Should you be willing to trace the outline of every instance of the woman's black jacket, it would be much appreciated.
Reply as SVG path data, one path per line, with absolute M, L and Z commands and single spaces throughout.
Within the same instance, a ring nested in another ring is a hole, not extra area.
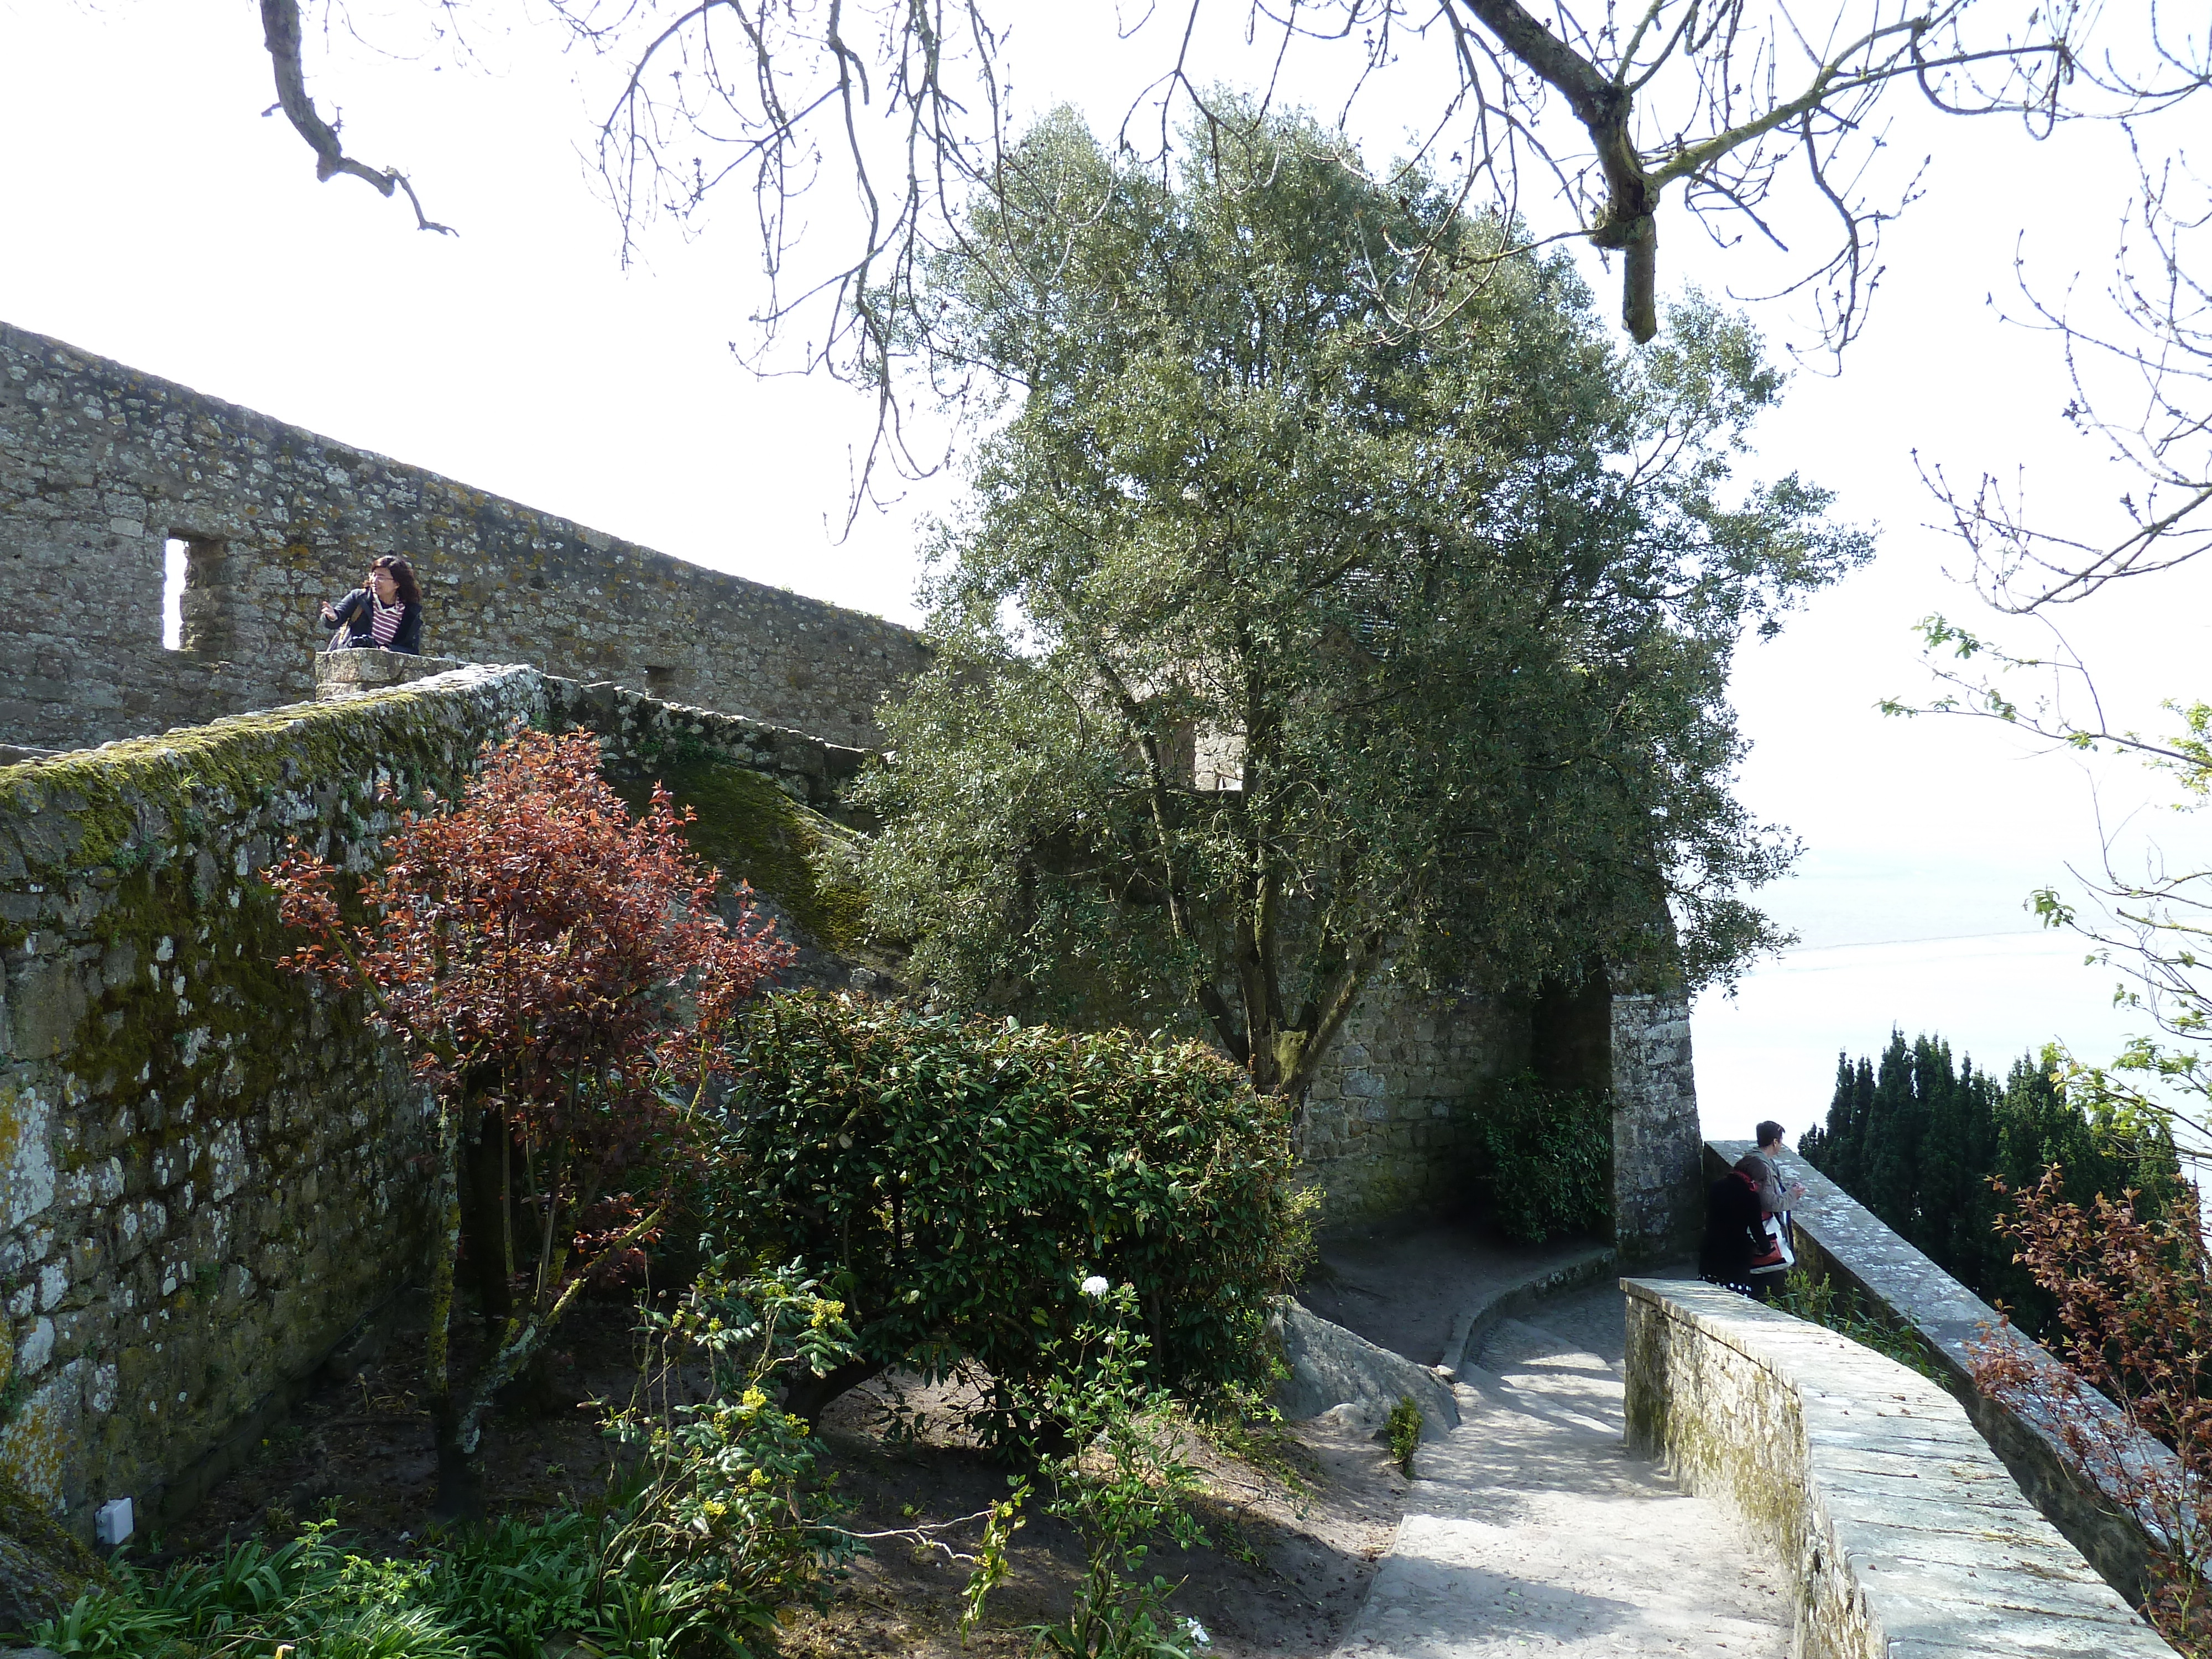
M 1769 1248 L 1758 1190 L 1748 1177 L 1734 1170 L 1708 1187 L 1706 1227 L 1700 1251 L 1700 1276 L 1713 1283 L 1739 1285 L 1747 1283 L 1752 1261 Z
M 346 648 L 374 648 L 375 642 L 372 624 L 374 609 L 368 589 L 357 587 L 332 606 L 338 624 L 347 629 Z M 422 607 L 419 602 L 406 602 L 398 628 L 388 647 L 392 652 L 415 654 L 421 653 Z

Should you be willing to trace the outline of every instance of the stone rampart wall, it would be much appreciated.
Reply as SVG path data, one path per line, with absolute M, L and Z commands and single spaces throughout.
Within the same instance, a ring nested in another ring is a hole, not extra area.
M 0 616 L 0 743 L 68 749 L 308 697 L 318 605 L 356 586 L 371 556 L 398 551 L 415 562 L 426 592 L 425 650 L 471 661 L 529 663 L 578 680 L 612 679 L 671 702 L 705 704 L 854 744 L 874 740 L 874 705 L 926 659 L 919 636 L 887 622 L 693 565 L 0 324 L 0 568 L 9 574 L 9 604 Z M 161 647 L 164 544 L 171 538 L 189 543 L 182 650 Z
M 1372 984 L 1348 1019 L 1339 1043 L 1317 1073 L 1304 1108 L 1299 1137 L 1300 1155 L 1328 1196 L 1322 1225 L 1336 1231 L 1451 1210 L 1465 1204 L 1467 1176 L 1473 1157 L 1474 1093 L 1485 1080 L 1528 1066 L 1529 1040 L 1526 1004 L 1475 994 L 1428 998 L 1385 978 Z
M 1785 1172 L 1805 1183 L 1807 1197 L 1793 1215 L 1796 1245 L 1804 1265 L 1856 1291 L 1896 1328 L 1915 1334 L 1948 1389 L 2029 1498 L 2131 1604 L 2140 1604 L 2145 1593 L 2151 1547 L 2147 1526 L 2066 1455 L 2053 1418 L 2030 1415 L 1982 1395 L 1972 1382 L 1971 1346 L 1999 1334 L 2000 1315 L 1810 1164 L 1786 1152 L 1778 1160 Z M 2135 1458 L 2171 1468 L 2172 1454 L 2146 1437 L 2127 1435 L 2106 1414 L 2106 1423 L 2118 1443 L 2133 1444 Z M 1706 1173 L 1717 1177 L 1753 1146 L 1749 1141 L 1707 1141 Z M 2006 1327 L 2002 1338 L 2019 1346 L 2037 1365 L 2054 1368 L 2057 1362 L 2037 1345 Z
M 13 1407 L 0 1433 L 0 1465 L 87 1528 L 91 1506 L 127 1494 L 155 1515 L 185 1504 L 268 1416 L 422 1265 L 426 1185 L 413 1170 L 428 1147 L 422 1099 L 355 1005 L 276 969 L 282 936 L 260 873 L 294 836 L 359 868 L 372 854 L 392 814 L 377 788 L 453 790 L 482 744 L 521 720 L 602 732 L 611 775 L 643 778 L 683 763 L 730 787 L 767 864 L 805 865 L 791 834 L 820 822 L 860 754 L 748 720 L 509 668 L 471 668 L 398 690 L 288 708 L 0 769 L 0 1279 L 9 1340 L 0 1346 L 0 1396 Z
M 1774 1541 L 1798 1591 L 1791 1654 L 1807 1659 L 1897 1659 L 1897 1656 L 2027 1653 L 2095 1659 L 2152 1659 L 2172 1652 L 2024 1496 L 1953 1398 L 1936 1383 L 1854 1341 L 1711 1285 L 1629 1279 L 1626 1411 L 1631 1449 L 1664 1458 L 1686 1488 L 1731 1502 L 1755 1533 Z

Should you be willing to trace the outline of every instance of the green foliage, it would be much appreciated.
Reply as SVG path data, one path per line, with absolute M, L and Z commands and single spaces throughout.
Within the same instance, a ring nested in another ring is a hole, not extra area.
M 1137 1582 L 1153 1536 L 1164 1533 L 1182 1548 L 1207 1541 L 1189 1509 L 1202 1484 L 1198 1469 L 1187 1460 L 1170 1395 L 1158 1386 L 1134 1287 L 1091 1276 L 1081 1287 L 1085 1306 L 1068 1331 L 1043 1344 L 1043 1372 L 1033 1389 L 1034 1417 L 1061 1425 L 1071 1450 L 1042 1459 L 1040 1474 L 1052 1489 L 1046 1511 L 1073 1526 L 1085 1543 L 1089 1562 L 1066 1620 L 1030 1627 L 1034 1653 L 1061 1659 L 1187 1659 L 1206 1639 L 1195 1620 L 1172 1620 L 1165 1607 L 1176 1586 L 1161 1576 Z
M 1857 1292 L 1847 1286 L 1840 1287 L 1825 1275 L 1817 1278 L 1802 1264 L 1789 1270 L 1782 1291 L 1772 1304 L 1793 1316 L 1844 1335 L 1940 1383 L 1946 1380 L 1917 1337 L 1888 1323 L 1873 1311 L 1861 1306 Z
M 1808 1130 L 1799 1140 L 1800 1154 L 1971 1290 L 2008 1309 L 2022 1328 L 2039 1336 L 2048 1329 L 2054 1304 L 1996 1229 L 2010 1202 L 1990 1188 L 1993 1176 L 2014 1193 L 2034 1188 L 2047 1168 L 2059 1167 L 2069 1190 L 2115 1199 L 2133 1189 L 2146 1219 L 2185 1200 L 2172 1134 L 2156 1115 L 2054 1079 L 2065 1058 L 2056 1048 L 2014 1062 L 2002 1085 L 1967 1062 L 1955 1065 L 1948 1044 L 1926 1035 L 1909 1044 L 1895 1031 L 1879 1063 L 1839 1057 L 1837 1087 L 1825 1127 Z
M 847 1381 L 893 1364 L 936 1374 L 966 1358 L 987 1367 L 994 1389 L 977 1425 L 994 1437 L 1010 1433 L 1084 1312 L 1080 1281 L 1097 1273 L 1133 1285 L 1163 1386 L 1195 1393 L 1267 1378 L 1267 1298 L 1288 1285 L 1297 1203 L 1286 1112 L 1254 1093 L 1235 1067 L 1198 1044 L 1152 1044 L 1125 1032 L 1079 1035 L 1001 1022 L 934 1018 L 848 997 L 798 994 L 769 1000 L 749 1012 L 742 1070 L 726 1103 L 715 1182 L 703 1199 L 718 1236 L 760 1256 L 802 1261 L 825 1274 L 847 1308 L 862 1364 Z
M 1600 1231 L 1611 1215 L 1612 1111 L 1605 1100 L 1589 1092 L 1547 1085 L 1533 1073 L 1522 1073 L 1485 1084 L 1475 1097 L 1471 1185 L 1489 1218 L 1512 1239 L 1537 1243 L 1562 1235 Z
M 1413 1479 L 1414 1473 L 1414 1458 L 1423 1432 L 1423 1417 L 1419 1407 L 1410 1395 L 1403 1396 L 1392 1408 L 1386 1421 L 1385 1431 L 1393 1459 L 1407 1478 Z
M 294 1644 L 298 1659 L 538 1659 L 548 1635 L 571 1631 L 613 1659 L 665 1659 L 695 1651 L 751 1652 L 750 1634 L 773 1629 L 775 1607 L 813 1596 L 853 1549 L 817 1492 L 814 1443 L 795 1421 L 769 1407 L 762 1384 L 791 1369 L 836 1364 L 850 1352 L 837 1307 L 793 1273 L 732 1281 L 718 1260 L 672 1315 L 650 1316 L 669 1364 L 698 1362 L 712 1383 L 707 1401 L 654 1417 L 637 1408 L 613 1413 L 609 1431 L 641 1454 L 621 1498 L 590 1513 L 563 1510 L 536 1519 L 511 1517 L 442 1540 L 417 1560 L 374 1560 L 343 1550 L 325 1521 L 279 1544 L 252 1540 L 155 1573 L 118 1561 L 110 1589 L 88 1594 L 32 1635 L 57 1653 L 198 1659 Z
M 855 1353 L 842 1304 L 825 1297 L 795 1267 L 779 1273 L 733 1278 L 728 1256 L 709 1262 L 674 1313 L 646 1312 L 646 1327 L 660 1346 L 659 1365 L 670 1374 L 702 1369 L 709 1381 L 707 1400 L 653 1412 L 635 1406 L 611 1414 L 609 1432 L 641 1454 L 646 1479 L 625 1511 L 625 1527 L 635 1547 L 689 1572 L 694 1583 L 712 1584 L 714 1611 L 724 1629 L 773 1629 L 772 1609 L 806 1595 L 853 1553 L 848 1535 L 830 1523 L 836 1508 L 815 1491 L 817 1445 L 805 1423 L 771 1405 L 768 1391 L 790 1374 L 826 1375 Z
M 860 786 L 886 825 L 868 852 L 876 925 L 917 944 L 913 970 L 958 1000 L 1068 1020 L 1210 1030 L 1263 1091 L 1301 1092 L 1372 976 L 1531 985 L 1589 957 L 1723 978 L 1773 935 L 1739 893 L 1784 868 L 1788 853 L 1728 793 L 1741 746 L 1724 696 L 1734 642 L 1865 556 L 1864 539 L 1826 525 L 1827 495 L 1796 479 L 1743 488 L 1730 475 L 1748 426 L 1782 386 L 1747 326 L 1699 302 L 1679 309 L 1666 343 L 1632 355 L 1613 348 L 1568 258 L 1507 252 L 1515 234 L 1419 170 L 1370 176 L 1345 141 L 1302 118 L 1243 110 L 1207 131 L 1176 180 L 1105 149 L 1065 112 L 1030 132 L 929 276 L 933 335 L 960 364 L 1016 392 L 1012 416 L 977 447 L 966 509 L 938 536 L 929 597 L 939 660 L 882 720 L 895 756 Z

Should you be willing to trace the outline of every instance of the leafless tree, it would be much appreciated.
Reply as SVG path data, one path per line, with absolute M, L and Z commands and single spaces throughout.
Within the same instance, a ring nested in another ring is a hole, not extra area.
M 2130 752 L 2173 778 L 2185 806 L 2212 800 L 2212 702 L 2186 693 L 2166 700 L 2167 731 L 2148 735 L 2108 711 L 2092 665 L 2070 646 L 2059 617 L 2113 585 L 2169 573 L 2212 550 L 2212 184 L 2183 153 L 2157 151 L 2131 122 L 2128 135 L 2140 188 L 2125 207 L 2113 274 L 2102 295 L 2039 294 L 2019 254 L 2023 324 L 2060 337 L 2071 393 L 2063 414 L 2120 469 L 2124 483 L 2108 514 L 2087 525 L 2053 520 L 2014 482 L 1984 474 L 1970 489 L 1954 488 L 1939 464 L 1922 470 L 1968 556 L 1975 589 L 1995 611 L 2042 630 L 2039 647 L 2000 643 L 1938 616 L 1921 624 L 1942 692 L 1932 708 L 1996 720 L 2067 748 Z M 2212 1139 L 2212 876 L 2203 860 L 2150 851 L 2141 866 L 2124 869 L 2107 834 L 2100 871 L 2072 871 L 2080 898 L 2046 887 L 2032 902 L 2046 923 L 2081 933 L 2097 958 L 2124 974 L 2120 1000 L 2143 1011 L 2159 1034 L 2136 1036 L 2108 1066 L 2073 1063 L 2072 1076 L 2094 1097 L 2171 1116 L 2189 1127 L 2185 1150 L 2202 1159 Z M 2198 46 L 2193 58 L 2169 52 L 2164 64 L 2171 77 L 2212 83 L 2212 57 Z
M 2212 549 L 2212 188 L 2183 155 L 2148 155 L 2130 133 L 2142 188 L 2127 210 L 2108 305 L 2086 319 L 2069 293 L 2055 301 L 2039 295 L 2022 273 L 2030 323 L 2062 338 L 2072 393 L 2063 413 L 2075 427 L 2100 441 L 2128 476 L 2109 526 L 2054 523 L 2040 516 L 2021 487 L 1985 474 L 1971 489 L 1954 489 L 1936 465 L 1923 469 L 1971 558 L 1975 585 L 1986 602 L 2007 615 L 2039 615 L 2095 595 L 2113 580 L 2168 571 Z
M 1622 259 L 1623 322 L 1639 342 L 1656 332 L 1660 210 L 1669 194 L 1723 245 L 1758 237 L 1800 261 L 1784 289 L 1813 294 L 1821 343 L 1838 350 L 1857 332 L 1881 274 L 1879 236 L 1916 187 L 1875 166 L 1887 143 L 1886 93 L 1899 83 L 1945 112 L 2014 115 L 2041 136 L 2070 119 L 2140 115 L 2197 90 L 2193 40 L 2169 41 L 2152 0 L 1116 0 L 1121 37 L 1158 40 L 1158 77 L 1128 106 L 1120 138 L 1166 164 L 1179 125 L 1216 118 L 1213 84 L 1261 85 L 1263 116 L 1293 55 L 1340 67 L 1344 115 L 1413 58 L 1449 65 L 1429 105 L 1406 113 L 1427 135 L 1413 158 L 1460 179 L 1482 208 L 1510 213 L 1538 240 L 1579 236 Z M 691 219 L 732 181 L 750 194 L 772 289 L 757 321 L 770 333 L 819 313 L 804 358 L 869 384 L 887 381 L 918 264 L 1003 163 L 1010 136 L 1007 34 L 1016 0 L 544 0 L 574 40 L 620 70 L 596 143 L 596 159 L 629 241 L 648 218 Z M 350 171 L 386 191 L 404 179 L 351 163 L 307 104 L 298 67 L 298 0 L 262 0 L 286 109 L 316 152 L 320 174 Z M 788 261 L 805 227 L 799 204 L 829 181 L 850 185 L 859 216 L 839 252 L 797 281 Z M 1785 240 L 1807 206 L 1832 228 L 1794 252 Z M 438 0 L 443 14 L 488 13 L 499 0 Z

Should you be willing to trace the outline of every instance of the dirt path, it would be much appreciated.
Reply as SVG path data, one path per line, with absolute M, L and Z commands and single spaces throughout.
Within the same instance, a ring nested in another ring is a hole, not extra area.
M 1511 1246 L 1469 1226 L 1440 1225 L 1333 1239 L 1322 1247 L 1320 1268 L 1298 1291 L 1298 1300 L 1311 1311 L 1420 1364 L 1456 1364 L 1458 1357 L 1443 1353 L 1456 1316 L 1486 1293 L 1523 1284 L 1589 1251 L 1588 1238 L 1559 1241 L 1543 1246 Z
M 1483 1659 L 1531 1648 L 1609 1659 L 1691 1654 L 1778 1659 L 1790 1650 L 1789 1601 L 1778 1559 L 1723 1506 L 1683 1493 L 1647 1463 L 1630 1458 L 1622 1445 L 1622 1297 L 1610 1283 L 1547 1304 L 1528 1322 L 1504 1321 L 1461 1376 L 1462 1426 L 1444 1441 L 1423 1449 L 1398 1535 L 1341 1650 L 1347 1659 Z

